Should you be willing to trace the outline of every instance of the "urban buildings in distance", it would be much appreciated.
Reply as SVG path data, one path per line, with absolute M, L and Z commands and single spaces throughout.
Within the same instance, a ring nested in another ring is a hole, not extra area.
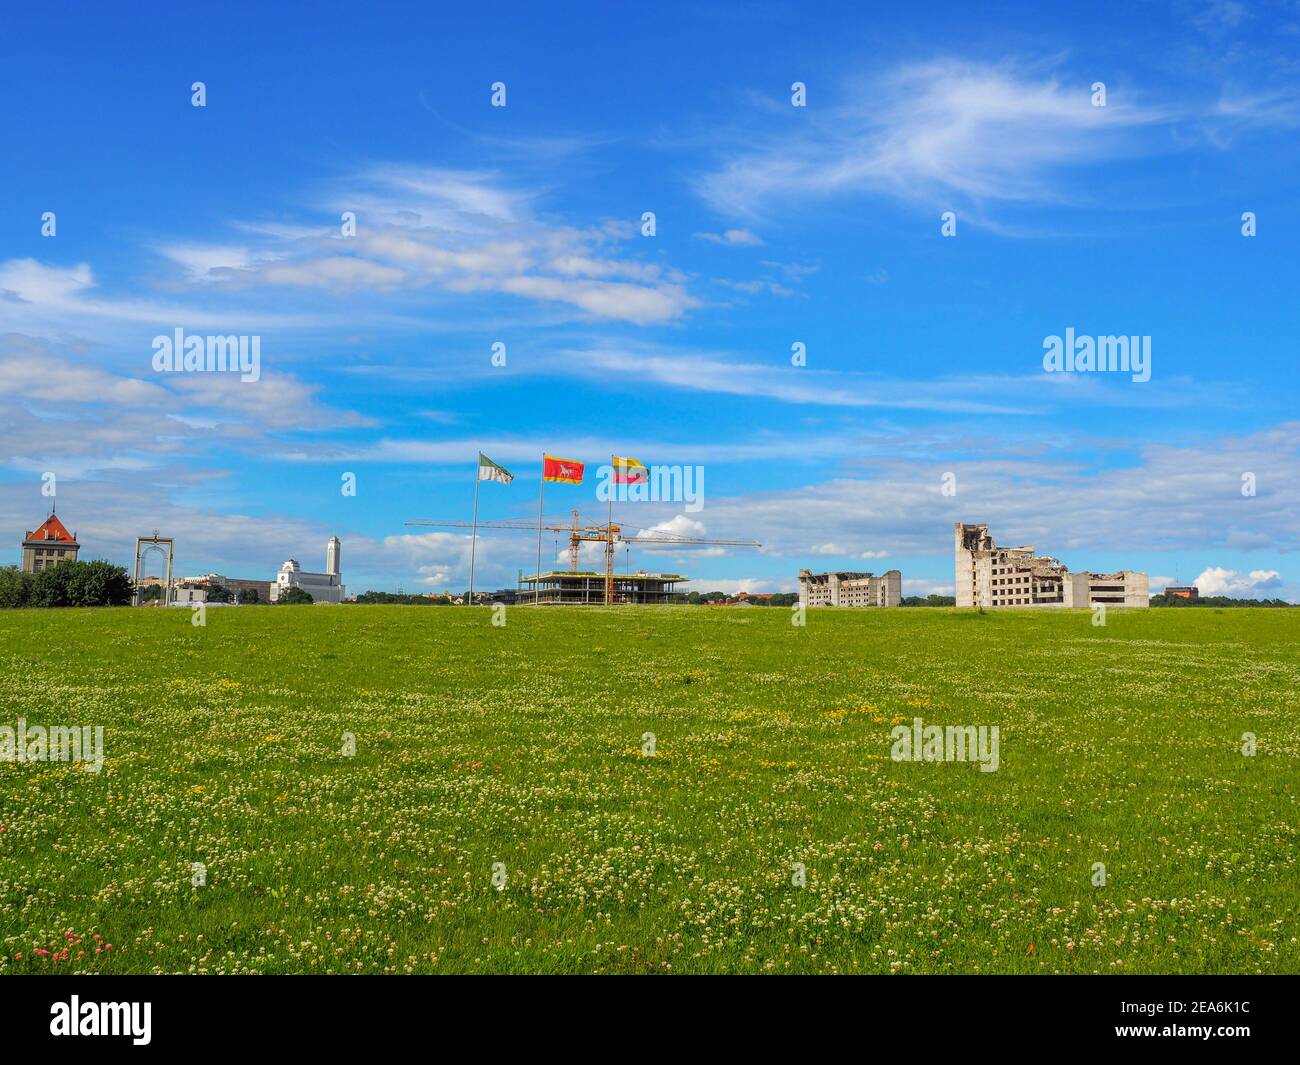
M 1037 607 L 1086 608 L 1101 604 L 1118 607 L 1149 608 L 1148 578 L 1145 573 L 1127 570 L 1106 574 L 1083 572 L 1071 573 L 1066 566 L 1053 557 L 1035 555 L 1034 546 L 998 547 L 990 536 L 988 524 L 955 523 L 956 607 Z
M 50 515 L 35 531 L 26 532 L 22 545 L 22 559 L 21 568 L 23 572 L 39 572 L 63 562 L 76 560 L 80 546 L 74 534 L 70 533 L 52 510 Z
M 901 602 L 901 571 L 892 570 L 878 576 L 868 572 L 830 572 L 814 574 L 807 569 L 800 569 L 800 602 L 803 606 L 888 607 L 899 606 Z
M 341 580 L 341 542 L 337 536 L 332 536 L 327 544 L 326 573 L 315 573 L 303 571 L 296 560 L 290 559 L 283 564 L 270 590 L 271 601 L 276 602 L 292 588 L 299 588 L 311 595 L 315 603 L 341 603 L 347 594 Z

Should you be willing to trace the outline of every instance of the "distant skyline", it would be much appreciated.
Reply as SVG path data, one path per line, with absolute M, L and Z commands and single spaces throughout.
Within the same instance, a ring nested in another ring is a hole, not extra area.
M 613 455 L 706 470 L 704 504 L 615 503 L 614 518 L 629 528 L 762 541 L 763 549 L 632 549 L 631 567 L 688 573 L 695 590 L 795 591 L 799 569 L 902 570 L 904 595 L 952 594 L 952 523 L 987 523 L 999 544 L 1031 544 L 1076 570 L 1143 569 L 1152 587 L 1197 583 L 1203 594 L 1299 599 L 1300 423 L 1296 382 L 1300 9 L 1293 3 L 1191 2 L 1047 10 L 1029 2 L 866 11 L 853 4 L 656 4 L 652 10 L 503 3 L 484 13 L 410 5 L 274 10 L 248 4 L 133 15 L 58 4 L 8 12 L 0 68 L 0 564 L 18 564 L 21 538 L 50 512 L 42 475 L 56 475 L 58 511 L 90 557 L 130 565 L 136 535 L 174 536 L 177 571 L 271 580 L 285 558 L 318 560 L 338 534 L 348 592 L 463 590 L 469 581 L 469 535 L 404 526 L 407 519 L 469 519 L 480 450 L 516 476 L 480 489 L 479 519 L 535 520 L 542 451 L 588 463 L 583 486 L 547 485 L 547 519 L 604 521 L 595 473 Z M 154 338 L 184 334 L 258 337 L 259 376 L 154 371 Z M 1065 335 L 1150 337 L 1150 375 L 1044 372 L 1045 341 Z M 475 588 L 508 586 L 535 566 L 535 538 L 488 532 L 478 539 Z M 548 532 L 543 566 L 567 564 L 567 543 Z

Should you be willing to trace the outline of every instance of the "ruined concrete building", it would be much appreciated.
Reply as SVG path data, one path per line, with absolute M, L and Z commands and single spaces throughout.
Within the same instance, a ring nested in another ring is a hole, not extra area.
M 901 601 L 901 571 L 891 570 L 878 576 L 865 572 L 833 572 L 814 574 L 803 568 L 800 572 L 800 602 L 805 606 L 844 606 L 848 607 L 899 606 Z
M 1041 607 L 1086 608 L 1098 604 L 1120 607 L 1149 607 L 1148 580 L 1146 573 L 1131 571 L 1102 574 L 1084 572 L 1072 573 L 1054 557 L 1035 555 L 1033 546 L 997 547 L 989 534 L 987 524 L 956 523 L 955 527 L 956 603 L 957 607 Z

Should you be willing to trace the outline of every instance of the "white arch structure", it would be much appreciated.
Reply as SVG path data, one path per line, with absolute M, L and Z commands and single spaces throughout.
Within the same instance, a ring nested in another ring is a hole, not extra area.
M 152 537 L 137 537 L 133 585 L 134 589 L 133 606 L 141 606 L 142 592 L 140 585 L 141 565 L 144 558 L 150 551 L 156 550 L 166 555 L 166 573 L 163 587 L 162 606 L 170 605 L 172 593 L 172 582 L 174 551 L 174 539 L 159 537 L 156 530 Z

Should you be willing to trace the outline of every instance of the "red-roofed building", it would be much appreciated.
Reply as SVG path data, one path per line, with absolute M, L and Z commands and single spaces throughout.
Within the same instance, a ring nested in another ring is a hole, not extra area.
M 74 534 L 70 533 L 53 511 L 43 524 L 34 531 L 27 532 L 22 545 L 22 571 L 27 572 L 38 572 L 62 562 L 76 560 L 80 546 Z

